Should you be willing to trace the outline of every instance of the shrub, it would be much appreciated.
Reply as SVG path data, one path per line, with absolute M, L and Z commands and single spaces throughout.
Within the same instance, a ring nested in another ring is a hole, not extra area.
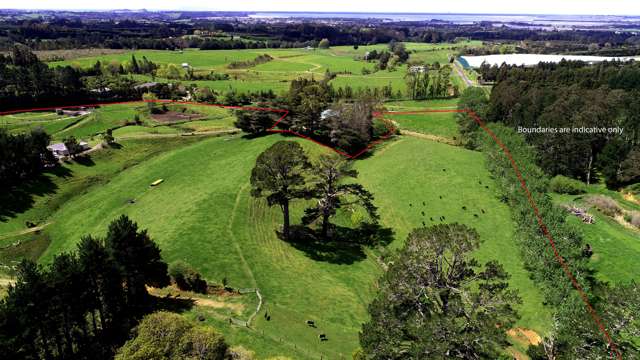
M 187 291 L 192 291 L 200 293 L 206 293 L 207 289 L 207 282 L 200 277 L 202 276 L 187 264 L 181 261 L 176 261 L 169 266 L 169 274 L 179 289 Z
M 561 194 L 572 194 L 570 195 L 582 194 L 586 192 L 586 185 L 580 181 L 573 179 L 560 175 L 558 175 L 551 179 L 549 185 L 549 190 L 556 193 Z
M 621 214 L 622 210 L 616 201 L 606 196 L 600 195 L 592 196 L 587 198 L 586 202 L 592 206 L 596 208 L 604 214 L 612 217 Z
M 381 119 L 374 119 L 373 124 L 373 138 L 379 138 L 388 134 L 392 131 L 396 129 L 395 128 L 391 122 L 387 120 Z
M 134 332 L 135 337 L 125 343 L 115 356 L 115 360 L 126 360 L 164 359 L 168 360 L 191 359 L 222 360 L 229 358 L 228 346 L 223 337 L 217 331 L 210 327 L 198 325 L 177 314 L 166 312 L 157 312 L 144 317 Z

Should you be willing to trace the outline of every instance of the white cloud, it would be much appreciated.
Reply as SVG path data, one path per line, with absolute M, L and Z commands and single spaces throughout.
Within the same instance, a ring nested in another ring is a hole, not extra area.
M 231 10 L 248 11 L 314 11 L 345 12 L 428 12 L 474 13 L 531 14 L 581 14 L 604 15 L 640 15 L 640 1 L 636 0 L 538 0 L 534 1 L 494 0 L 457 0 L 453 1 L 431 0 L 349 0 L 329 0 L 319 1 L 297 0 L 240 0 L 232 1 L 198 0 L 115 0 L 92 2 L 72 0 L 10 0 L 0 0 L 0 8 L 45 9 L 133 9 L 166 10 L 216 10 L 227 11 Z

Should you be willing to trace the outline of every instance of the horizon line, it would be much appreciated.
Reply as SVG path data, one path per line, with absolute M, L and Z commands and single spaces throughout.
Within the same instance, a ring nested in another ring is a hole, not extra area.
M 478 12 L 401 12 L 388 11 L 390 12 L 376 11 L 363 12 L 357 11 L 307 11 L 285 10 L 281 11 L 263 10 L 223 10 L 191 8 L 179 9 L 142 8 L 136 9 L 124 8 L 102 9 L 80 8 L 75 9 L 55 8 L 6 8 L 2 7 L 0 11 L 10 10 L 17 11 L 30 11 L 77 12 L 77 13 L 88 12 L 103 12 L 105 13 L 123 11 L 136 12 L 154 12 L 158 13 L 165 12 L 197 12 L 230 13 L 248 13 L 253 14 L 257 13 L 278 14 L 363 14 L 390 15 L 490 15 L 513 16 L 567 16 L 620 17 L 624 18 L 635 17 L 640 17 L 640 14 L 590 14 L 568 13 L 510 13 L 490 12 L 486 13 Z

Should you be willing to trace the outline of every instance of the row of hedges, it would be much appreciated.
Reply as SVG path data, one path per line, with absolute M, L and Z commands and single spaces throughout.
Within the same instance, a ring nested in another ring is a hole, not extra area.
M 555 256 L 549 241 L 542 230 L 527 194 L 523 189 L 510 160 L 500 146 L 482 130 L 478 130 L 474 137 L 487 158 L 487 166 L 500 189 L 502 201 L 508 204 L 517 227 L 517 238 L 526 267 L 531 277 L 542 291 L 546 304 L 554 309 L 555 325 L 552 334 L 546 334 L 545 340 L 548 348 L 550 343 L 558 359 L 574 359 L 607 358 L 610 354 L 606 341 L 592 317 L 587 315 L 585 305 Z M 598 314 L 613 314 L 609 307 L 605 307 L 604 297 L 609 297 L 609 287 L 596 281 L 588 265 L 588 258 L 583 252 L 585 245 L 582 236 L 576 228 L 566 223 L 566 213 L 561 208 L 554 206 L 550 198 L 546 193 L 549 188 L 549 178 L 536 164 L 536 150 L 526 143 L 524 138 L 513 130 L 501 124 L 494 123 L 487 126 L 509 150 L 521 173 L 546 227 L 552 236 L 557 250 Z M 547 358 L 545 346 L 530 347 L 529 354 L 532 359 Z M 615 329 L 612 335 L 619 348 L 633 346 L 621 340 L 617 331 L 625 332 L 621 329 Z M 614 318 L 605 317 L 605 324 Z

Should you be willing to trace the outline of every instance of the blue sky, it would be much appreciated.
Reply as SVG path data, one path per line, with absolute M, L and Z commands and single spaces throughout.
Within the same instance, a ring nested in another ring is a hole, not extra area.
M 640 15 L 640 0 L 490 0 L 384 0 L 238 0 L 232 1 L 204 0 L 113 0 L 92 2 L 72 0 L 0 0 L 0 8 L 45 9 L 140 9 L 144 8 L 152 10 L 217 10 L 262 11 L 315 11 L 366 12 L 421 12 L 488 13 L 563 14 L 620 15 Z

